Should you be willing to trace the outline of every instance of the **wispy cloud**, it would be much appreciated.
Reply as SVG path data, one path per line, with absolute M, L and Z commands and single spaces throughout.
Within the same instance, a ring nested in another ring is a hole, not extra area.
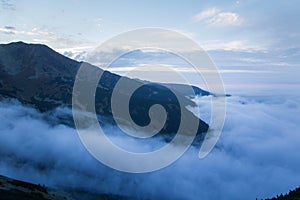
M 200 44 L 206 50 L 236 50 L 249 52 L 253 52 L 266 50 L 266 47 L 262 44 L 256 43 L 252 41 L 244 39 L 242 40 L 227 40 L 229 41 L 221 40 L 208 40 Z
M 14 10 L 12 11 L 16 10 L 15 5 L 11 0 L 0 0 L 0 4 L 2 9 L 9 10 Z
M 200 21 L 204 20 L 208 18 L 210 18 L 217 14 L 219 11 L 219 9 L 215 7 L 211 8 L 210 8 L 202 11 L 194 16 L 194 20 L 196 21 Z
M 219 13 L 207 21 L 208 23 L 209 24 L 215 26 L 222 26 L 235 25 L 239 25 L 241 23 L 241 19 L 239 15 L 237 13 L 229 12 L 223 12 Z
M 2 29 L 0 26 L 0 33 L 2 33 L 12 35 L 34 35 L 37 34 L 32 31 L 17 30 L 15 27 L 11 26 L 4 26 Z
M 5 29 L 11 30 L 15 30 L 15 27 L 11 26 L 4 26 Z
M 241 24 L 242 21 L 240 15 L 236 13 L 232 12 L 221 12 L 221 10 L 215 7 L 201 11 L 193 17 L 194 21 L 198 22 L 202 21 L 209 25 L 214 26 L 222 26 L 237 25 Z
M 248 41 L 244 40 L 233 40 L 235 41 L 231 41 L 224 44 L 224 49 L 227 50 L 245 49 L 249 48 L 249 46 Z
M 40 35 L 46 36 L 52 38 L 56 37 L 55 36 L 55 34 L 51 32 L 37 28 L 34 28 L 30 30 L 20 30 L 15 27 L 11 26 L 4 26 L 2 29 L 0 26 L 0 33 L 8 34 L 12 34 L 22 36 L 20 35 L 33 36 L 42 36 Z

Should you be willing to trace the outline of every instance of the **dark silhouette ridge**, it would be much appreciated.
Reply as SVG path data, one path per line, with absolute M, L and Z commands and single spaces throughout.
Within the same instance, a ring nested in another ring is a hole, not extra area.
M 45 45 L 37 44 L 28 44 L 21 42 L 15 42 L 13 43 L 0 45 L 0 95 L 17 99 L 23 103 L 28 104 L 44 112 L 60 106 L 72 107 L 72 94 L 75 78 L 78 70 L 82 63 L 68 58 L 56 52 Z M 130 112 L 131 116 L 136 123 L 142 125 L 147 125 L 149 122 L 148 112 L 151 105 L 158 104 L 163 105 L 168 114 L 166 123 L 161 132 L 168 133 L 176 133 L 180 122 L 181 112 L 177 99 L 172 96 L 169 89 L 159 84 L 148 83 L 144 87 L 144 89 L 134 93 L 130 102 Z M 121 77 L 121 76 L 103 70 L 85 62 L 85 66 L 93 68 L 93 70 L 100 70 L 103 74 L 98 85 L 95 98 L 95 107 L 97 114 L 107 118 L 109 123 L 114 123 L 112 117 L 111 104 L 110 106 L 112 92 L 115 85 Z M 194 106 L 195 104 L 190 99 L 185 96 L 191 96 L 186 93 L 186 85 L 174 84 L 168 85 L 176 90 L 184 102 L 184 108 L 188 105 Z M 199 120 L 198 134 L 208 131 L 208 125 L 203 121 L 195 116 L 189 110 L 185 116 L 189 120 Z M 209 95 L 210 93 L 194 86 L 192 87 L 197 95 Z M 128 78 L 130 84 L 143 84 L 143 81 Z M 73 120 L 71 119 L 69 125 L 72 126 Z M 187 126 L 187 134 L 190 134 L 189 129 Z M 123 90 L 122 95 L 128 95 Z

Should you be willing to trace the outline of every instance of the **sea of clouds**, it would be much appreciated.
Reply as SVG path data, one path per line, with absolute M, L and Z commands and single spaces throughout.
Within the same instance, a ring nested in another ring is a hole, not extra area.
M 135 197 L 141 199 L 250 199 L 271 197 L 281 193 L 285 193 L 300 185 L 300 132 L 299 128 L 300 120 L 300 95 L 295 92 L 275 89 L 264 93 L 255 94 L 248 91 L 238 92 L 227 98 L 227 109 L 225 125 L 220 139 L 211 153 L 205 158 L 201 160 L 198 158 L 199 146 L 192 146 L 181 158 L 171 165 L 158 171 L 142 174 L 133 174 L 120 172 L 105 166 L 92 157 L 81 143 L 76 130 L 61 124 L 49 123 L 49 119 L 54 120 L 60 116 L 72 112 L 67 108 L 59 108 L 50 113 L 41 113 L 14 100 L 1 100 L 0 105 L 0 174 L 14 178 L 46 185 L 61 191 L 69 189 L 78 189 L 95 193 L 109 193 Z M 142 149 L 151 150 L 153 146 L 157 147 L 165 145 L 164 140 L 159 138 L 150 140 L 147 147 L 136 139 L 127 140 L 125 136 L 116 133 L 118 129 L 111 126 L 106 126 L 106 133 L 110 134 L 119 145 L 130 143 L 134 150 Z M 202 97 L 197 99 L 200 105 L 200 112 L 207 113 L 210 108 L 209 97 Z M 204 116 L 205 120 L 209 120 L 209 116 Z
M 155 172 L 140 174 L 123 173 L 110 168 L 102 164 L 92 157 L 81 142 L 75 129 L 58 122 L 73 112 L 67 108 L 58 108 L 52 112 L 42 113 L 15 100 L 0 100 L 0 174 L 14 178 L 36 183 L 44 184 L 62 192 L 74 190 L 86 193 L 108 193 L 143 199 L 185 199 L 189 200 L 234 199 L 261 199 L 275 196 L 300 186 L 300 96 L 299 67 L 292 65 L 276 66 L 263 63 L 255 65 L 219 67 L 220 75 L 224 82 L 225 90 L 233 96 L 227 97 L 226 119 L 220 139 L 211 153 L 201 161 L 198 157 L 200 146 L 194 145 L 176 162 L 167 167 Z M 152 151 L 165 145 L 165 140 L 160 137 L 148 139 L 135 139 L 123 134 L 119 129 L 113 126 L 105 126 L 104 130 L 112 141 L 119 146 L 133 152 L 143 152 Z M 142 64 L 152 64 L 154 60 L 172 67 L 180 66 L 188 67 L 183 61 L 161 54 L 153 53 L 152 57 L 146 57 L 139 51 L 130 56 L 121 58 L 113 64 L 111 70 L 121 74 L 133 66 L 138 66 Z M 210 121 L 211 104 L 209 96 L 194 99 L 199 104 L 201 120 Z M 186 70 L 179 69 L 179 73 L 185 72 L 191 83 L 199 84 L 199 77 L 195 77 Z

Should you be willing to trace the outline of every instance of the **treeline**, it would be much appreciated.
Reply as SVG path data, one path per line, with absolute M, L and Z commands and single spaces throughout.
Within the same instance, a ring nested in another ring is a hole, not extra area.
M 277 195 L 276 197 L 265 199 L 266 200 L 300 200 L 300 187 L 299 187 L 294 190 L 290 190 L 289 193 L 282 195 L 284 194 Z

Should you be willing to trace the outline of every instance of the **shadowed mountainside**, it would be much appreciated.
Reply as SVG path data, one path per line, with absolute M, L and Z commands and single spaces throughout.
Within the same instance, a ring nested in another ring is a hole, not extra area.
M 48 111 L 59 106 L 72 106 L 72 94 L 75 78 L 78 70 L 82 64 L 98 73 L 102 74 L 101 78 L 97 87 L 95 97 L 95 107 L 96 113 L 108 119 L 105 123 L 113 123 L 111 107 L 111 96 L 115 86 L 121 76 L 103 70 L 87 63 L 78 62 L 63 56 L 46 46 L 39 44 L 28 44 L 21 42 L 0 45 L 0 95 L 6 97 L 15 98 L 22 102 L 33 106 L 41 111 Z M 124 77 L 127 80 L 129 88 L 130 84 L 143 86 L 143 89 L 139 89 L 139 92 L 135 92 L 130 98 L 130 113 L 133 121 L 140 125 L 146 125 L 150 122 L 149 113 L 149 108 L 155 104 L 159 104 L 163 106 L 167 113 L 166 123 L 160 132 L 167 133 L 176 133 L 180 124 L 181 114 L 181 108 L 175 95 L 173 95 L 169 89 L 159 84 L 151 83 L 144 85 L 143 81 L 135 80 Z M 182 117 L 186 120 L 199 120 L 198 134 L 208 131 L 208 125 L 203 121 L 199 119 L 186 109 L 186 106 L 196 106 L 187 96 L 192 96 L 186 92 L 186 85 L 174 84 L 168 85 L 178 92 L 177 95 L 183 103 L 183 108 L 186 114 Z M 194 86 L 193 87 L 194 92 L 198 95 L 209 95 L 210 93 Z M 125 91 L 116 91 L 124 97 L 128 97 Z M 73 120 L 69 119 L 68 125 L 73 126 Z M 189 127 L 186 127 L 186 134 L 190 133 Z M 89 77 L 87 76 L 86 82 Z
M 0 200 L 62 200 L 66 199 L 65 197 L 52 193 L 51 194 L 45 186 L 43 186 L 13 179 L 5 177 L 0 175 Z
M 68 199 L 73 200 L 78 199 L 83 200 L 81 199 L 96 200 L 120 200 L 137 199 L 133 197 L 115 195 L 111 194 L 99 193 L 92 193 L 89 191 L 74 189 L 66 190 L 59 192 L 55 190 L 55 191 L 45 186 L 39 184 L 35 184 L 10 178 L 0 175 L 0 200 L 66 200 Z

